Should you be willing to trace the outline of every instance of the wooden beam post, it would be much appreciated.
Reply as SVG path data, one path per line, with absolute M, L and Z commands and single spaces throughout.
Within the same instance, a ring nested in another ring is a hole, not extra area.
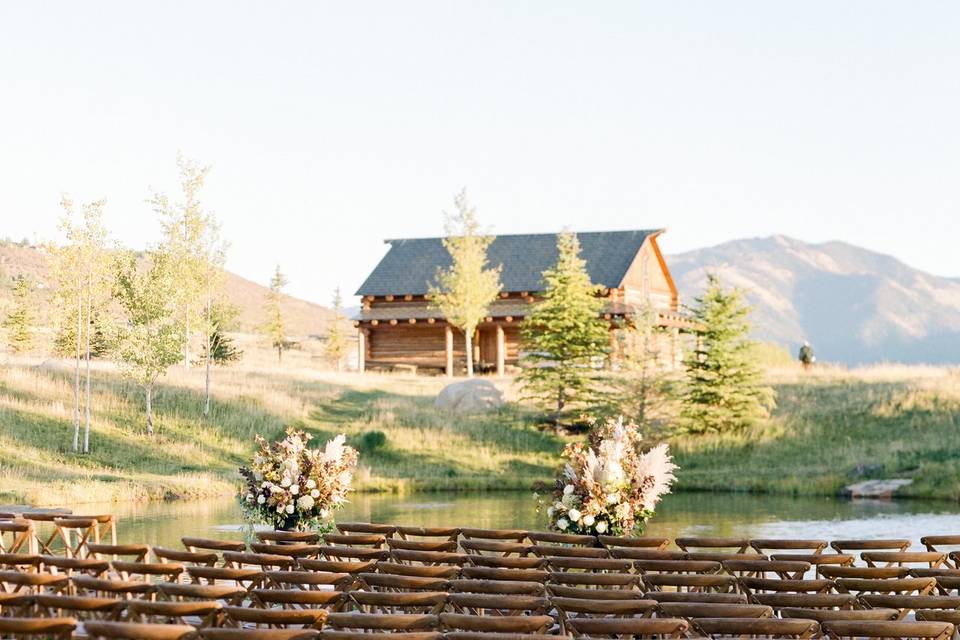
M 496 365 L 497 375 L 501 377 L 505 375 L 505 334 L 502 324 L 498 323 L 496 326 Z
M 446 360 L 445 371 L 448 378 L 453 376 L 454 361 L 453 352 L 453 331 L 451 326 L 448 323 L 445 327 L 445 350 Z
M 361 327 L 358 332 L 358 371 L 361 373 L 365 372 L 366 348 L 366 336 L 367 330 Z

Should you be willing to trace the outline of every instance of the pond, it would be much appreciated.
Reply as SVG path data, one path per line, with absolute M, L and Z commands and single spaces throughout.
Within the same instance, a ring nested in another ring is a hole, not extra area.
M 960 534 L 960 505 L 945 502 L 849 500 L 830 498 L 802 498 L 731 494 L 679 493 L 667 497 L 648 527 L 647 534 L 673 538 L 684 535 L 709 535 L 763 537 L 822 538 L 826 539 L 895 537 L 912 539 L 916 545 L 923 534 Z M 489 493 L 358 494 L 351 496 L 351 503 L 336 517 L 341 521 L 365 521 L 430 526 L 469 526 L 473 527 L 543 529 L 545 516 L 537 513 L 535 501 L 528 492 L 493 492 Z M 153 545 L 179 547 L 181 536 L 243 539 L 243 518 L 237 503 L 230 498 L 211 501 L 134 504 L 85 505 L 75 513 L 111 512 L 119 516 L 119 534 L 121 542 L 145 542 Z

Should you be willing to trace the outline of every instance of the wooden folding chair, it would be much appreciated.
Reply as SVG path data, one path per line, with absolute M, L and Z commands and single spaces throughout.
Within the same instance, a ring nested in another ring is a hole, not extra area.
M 684 561 L 690 559 L 688 552 L 656 549 L 640 547 L 609 547 L 607 550 L 612 558 L 621 559 L 640 560 L 663 561 Z
M 448 595 L 445 591 L 382 592 L 357 590 L 349 593 L 348 598 L 349 605 L 352 609 L 362 613 L 375 614 L 425 614 L 438 615 L 446 608 Z
M 152 599 L 156 591 L 156 587 L 151 583 L 143 581 L 97 578 L 86 576 L 72 576 L 71 581 L 77 595 L 82 596 L 124 599 Z
M 706 555 L 720 554 L 724 560 L 731 555 L 758 555 L 750 549 L 750 540 L 746 538 L 728 537 L 680 537 L 675 540 L 676 546 L 685 552 Z
M 299 544 L 314 545 L 318 543 L 320 539 L 320 535 L 314 532 L 304 531 L 256 531 L 255 535 L 261 543 L 278 545 L 293 544 Z
M 792 579 L 796 580 L 803 579 L 812 566 L 805 561 L 787 560 L 732 560 L 725 560 L 721 563 L 724 570 L 735 577 L 756 577 L 760 578 L 771 577 L 782 579 Z
M 266 609 L 276 608 L 285 609 L 325 609 L 329 611 L 340 611 L 347 602 L 346 594 L 342 591 L 309 589 L 255 589 L 250 592 L 249 606 Z
M 380 561 L 387 560 L 390 556 L 390 551 L 386 549 L 381 549 L 369 547 L 360 547 L 337 545 L 320 545 L 319 549 L 320 557 L 327 560 L 336 561 Z
M 258 554 L 281 555 L 289 557 L 296 560 L 303 559 L 318 558 L 320 554 L 321 546 L 316 544 L 300 543 L 291 542 L 282 544 L 260 543 L 251 543 L 249 546 L 251 552 Z
M 446 578 L 438 577 L 425 577 L 378 573 L 360 573 L 356 577 L 360 586 L 368 591 L 391 592 L 428 592 L 447 591 L 450 583 Z
M 0 553 L 0 570 L 9 570 L 25 572 L 36 572 L 41 570 L 41 556 L 33 554 L 21 553 Z
M 628 639 L 638 637 L 681 638 L 685 636 L 689 626 L 688 622 L 682 619 L 664 618 L 599 618 L 579 617 L 567 621 L 575 637 L 604 638 L 619 638 Z
M 36 612 L 44 617 L 68 616 L 84 620 L 97 620 L 118 621 L 126 610 L 127 601 L 113 598 L 41 594 L 34 597 Z
M 429 578 L 452 579 L 460 578 L 461 568 L 455 565 L 411 565 L 389 562 L 379 562 L 376 566 L 376 572 L 383 574 L 387 574 Z
M 61 575 L 34 572 L 0 571 L 0 593 L 29 595 L 61 593 L 66 589 L 69 583 L 69 577 Z
M 26 638 L 39 636 L 69 640 L 77 626 L 77 620 L 67 617 L 40 618 L 22 617 L 1 617 L 0 622 L 0 637 L 9 638 Z
M 869 621 L 828 621 L 823 624 L 824 633 L 832 639 L 851 638 L 918 638 L 934 640 L 949 640 L 954 632 L 954 625 L 943 622 L 905 622 Z
M 748 596 L 752 601 L 759 602 L 757 598 L 759 594 L 774 593 L 803 594 L 826 594 L 834 589 L 834 581 L 829 579 L 815 579 L 789 580 L 770 578 L 743 577 L 737 580 L 740 590 Z
M 605 572 L 601 573 L 589 572 L 564 572 L 549 572 L 548 577 L 548 584 L 596 590 L 612 590 L 639 591 L 643 585 L 642 576 L 630 573 L 619 573 Z
M 960 569 L 932 569 L 916 568 L 910 570 L 909 575 L 912 577 L 934 577 L 937 581 L 936 591 L 941 595 L 947 595 L 960 594 Z
M 489 555 L 506 557 L 517 556 L 521 557 L 526 556 L 530 553 L 530 545 L 526 543 L 528 531 L 519 529 L 493 529 L 471 528 L 460 528 L 461 546 L 466 553 L 473 553 L 479 555 Z
M 927 551 L 921 552 L 863 551 L 861 557 L 869 567 L 887 567 L 891 566 L 904 567 L 916 565 L 921 565 L 926 568 L 935 569 L 945 565 L 948 556 L 944 553 Z
M 536 582 L 545 583 L 550 576 L 549 572 L 537 569 L 514 569 L 468 566 L 464 566 L 461 572 L 462 577 L 466 579 L 493 580 L 501 581 L 504 580 L 511 581 Z
M 230 540 L 223 540 L 192 537 L 182 537 L 181 542 L 187 551 L 196 553 L 198 551 L 207 552 L 211 551 L 219 554 L 224 551 L 241 552 L 246 551 L 247 547 L 246 543 L 242 541 Z
M 351 612 L 349 613 L 332 613 L 327 616 L 327 625 L 330 631 L 379 632 L 414 632 L 433 631 L 438 628 L 439 620 L 437 616 L 426 614 L 372 614 Z
M 816 609 L 849 610 L 854 608 L 858 603 L 856 597 L 851 594 L 823 593 L 792 593 L 779 592 L 775 593 L 753 593 L 751 599 L 755 603 L 770 606 L 777 612 L 785 608 L 802 609 Z
M 223 611 L 223 620 L 222 625 L 227 627 L 280 628 L 295 627 L 319 629 L 323 627 L 328 615 L 327 611 L 323 609 L 308 609 L 304 608 L 292 609 L 280 609 L 276 608 L 264 609 L 246 607 L 224 606 Z
M 905 578 L 909 576 L 911 572 L 911 568 L 893 566 L 887 567 L 843 566 L 830 566 L 828 567 L 823 567 L 821 573 L 823 577 L 828 579 L 845 578 L 886 579 L 896 579 Z
M 946 622 L 956 626 L 960 625 L 960 610 L 954 609 L 922 609 L 916 611 L 915 618 L 917 621 L 940 622 Z
M 178 563 L 156 563 L 115 561 L 111 563 L 113 569 L 121 579 L 128 580 L 132 577 L 149 582 L 178 582 L 180 577 L 185 572 L 185 567 Z
M 546 591 L 544 584 L 539 582 L 519 581 L 510 580 L 506 581 L 471 579 L 451 579 L 448 591 L 452 594 L 462 593 L 499 595 L 534 596 L 540 597 L 544 595 Z
M 202 566 L 211 567 L 216 565 L 220 558 L 217 553 L 210 551 L 186 551 L 161 547 L 153 547 L 153 553 L 159 562 L 164 562 L 177 563 L 186 566 Z
M 396 532 L 397 527 L 394 525 L 374 523 L 347 522 L 349 523 L 337 523 L 336 527 L 339 532 L 346 534 L 354 533 L 369 534 L 378 534 L 387 537 L 392 537 Z
M 371 572 L 375 570 L 378 563 L 378 560 L 336 560 L 304 558 L 298 558 L 297 563 L 299 568 L 308 571 L 313 571 L 335 573 L 357 574 L 364 572 Z
M 151 550 L 150 545 L 140 544 L 103 544 L 94 542 L 86 544 L 89 555 L 98 559 L 121 560 L 129 562 L 139 563 L 146 562 Z
M 257 569 L 261 571 L 280 570 L 292 570 L 297 564 L 297 560 L 289 556 L 272 553 L 256 553 L 223 551 L 223 564 L 224 568 L 247 569 Z
M 84 632 L 92 640 L 98 639 L 111 640 L 192 640 L 198 636 L 197 630 L 193 626 L 185 625 L 120 622 L 91 621 L 84 624 Z
M 311 591 L 328 591 L 332 590 L 345 591 L 351 589 L 357 580 L 352 574 L 314 571 L 268 571 L 263 573 L 263 588 L 292 589 Z
M 214 628 L 210 629 L 200 629 L 199 634 L 202 640 L 314 640 L 319 637 L 320 632 L 314 629 L 245 629 L 223 628 Z
M 599 535 L 597 538 L 599 543 L 609 550 L 623 548 L 645 549 L 650 550 L 663 551 L 667 549 L 671 542 L 669 538 L 660 537 L 636 536 L 619 536 Z
M 445 565 L 463 567 L 471 562 L 471 556 L 463 553 L 454 552 L 432 551 L 422 551 L 406 549 L 393 548 L 389 552 L 391 560 L 396 563 L 416 565 Z
M 960 609 L 960 596 L 926 595 L 873 594 L 872 594 L 865 594 L 860 596 L 859 601 L 866 609 L 885 608 L 898 610 L 897 620 L 905 620 L 911 612 L 928 609 L 950 609 L 955 610 Z
M 526 555 L 528 556 L 513 556 L 487 555 L 480 553 L 470 553 L 466 555 L 469 560 L 469 563 L 475 566 L 495 568 L 518 569 L 545 569 L 548 564 L 548 558 Z
M 498 616 L 535 615 L 545 615 L 549 611 L 551 604 L 547 598 L 529 595 L 508 595 L 473 593 L 449 593 L 448 602 L 452 612 L 468 615 L 494 615 Z
M 54 574 L 61 574 L 71 577 L 75 575 L 85 575 L 93 577 L 103 577 L 110 571 L 110 565 L 108 561 L 95 558 L 74 558 L 62 556 L 46 556 L 41 556 L 41 566 L 43 571 Z
M 56 530 L 56 534 L 63 546 L 64 554 L 68 557 L 85 558 L 91 556 L 87 546 L 91 542 L 97 542 L 99 524 L 96 518 L 90 517 L 59 517 L 52 519 Z M 49 553 L 49 547 L 44 552 Z
M 657 609 L 659 604 L 655 601 L 646 599 L 624 600 L 595 600 L 591 599 L 554 597 L 550 601 L 556 608 L 561 634 L 570 634 L 574 629 L 570 622 L 582 619 L 593 619 L 597 620 L 633 618 L 650 618 Z
M 460 533 L 460 529 L 456 527 L 430 527 L 408 526 L 398 525 L 395 530 L 395 537 L 399 537 L 407 540 L 412 540 L 457 541 Z
M 947 565 L 952 568 L 960 568 L 960 566 L 951 555 L 952 553 L 960 548 L 960 535 L 931 535 L 921 537 L 920 541 L 927 551 L 944 553 L 948 556 Z
M 575 571 L 603 573 L 609 572 L 620 573 L 629 573 L 633 565 L 629 560 L 619 560 L 607 558 L 593 558 L 548 556 L 546 568 L 554 572 Z
M 650 592 L 643 594 L 643 597 L 651 599 L 661 603 L 694 603 L 717 604 L 748 604 L 747 595 L 740 593 L 689 592 L 664 591 L 659 592 Z
M 768 618 L 773 617 L 774 611 L 771 607 L 757 604 L 735 603 L 674 602 L 659 602 L 657 608 L 658 615 L 669 618 L 681 618 L 685 619 L 704 618 Z
M 382 534 L 358 533 L 337 534 L 330 533 L 322 535 L 324 545 L 335 545 L 351 547 L 363 547 L 381 549 L 385 546 L 387 537 Z
M 837 554 L 855 554 L 864 551 L 897 551 L 902 552 L 907 550 L 911 546 L 911 541 L 907 539 L 847 539 L 845 540 L 835 540 L 831 542 L 830 546 Z
M 211 600 L 231 605 L 240 605 L 249 593 L 246 588 L 228 585 L 202 584 L 158 583 L 156 586 L 158 598 L 162 600 L 174 602 L 207 601 Z
M 197 632 L 203 640 L 315 640 L 322 633 L 314 629 L 245 629 L 223 628 L 213 628 L 211 629 L 201 629 Z
M 245 590 L 256 588 L 264 581 L 264 572 L 258 569 L 225 567 L 217 566 L 213 567 L 205 566 L 188 566 L 185 571 L 194 585 L 215 585 L 224 583 L 232 584 Z
M 653 559 L 651 560 L 633 560 L 632 565 L 636 572 L 641 575 L 654 574 L 693 574 L 708 575 L 720 573 L 722 566 L 720 562 L 707 560 L 667 560 Z
M 398 537 L 386 540 L 387 547 L 390 551 L 399 550 L 426 552 L 436 552 L 455 553 L 458 549 L 458 543 L 456 540 L 440 539 L 407 539 Z
M 648 591 L 676 590 L 681 591 L 697 591 L 730 592 L 735 590 L 737 586 L 737 579 L 732 576 L 724 574 L 692 574 L 682 573 L 676 574 L 658 573 L 642 575 L 642 579 Z
M 773 618 L 695 618 L 690 621 L 691 629 L 708 637 L 716 637 L 737 636 L 741 638 L 797 638 L 802 639 L 811 638 L 817 635 L 820 629 L 819 624 L 814 620 Z
M 828 541 L 819 539 L 753 539 L 749 540 L 749 546 L 759 554 L 766 554 L 772 551 L 786 560 L 793 559 L 790 555 L 802 556 L 804 561 L 807 555 L 820 555 L 828 546 Z
M 59 532 L 54 523 L 55 519 L 71 515 L 69 512 L 51 511 L 30 511 L 22 514 L 22 519 L 30 523 L 33 534 L 32 547 L 38 554 L 54 556 L 64 554 L 57 551 L 65 552 L 65 548 L 57 544 L 61 541 Z
M 898 619 L 898 609 L 885 608 L 869 609 L 840 609 L 818 608 L 803 608 L 785 607 L 780 610 L 781 617 L 786 619 L 794 618 L 814 620 L 821 624 L 832 621 L 890 621 Z
M 155 602 L 135 600 L 127 603 L 127 621 L 139 623 L 152 623 L 182 625 L 190 625 L 196 628 L 205 628 L 218 626 L 220 622 L 223 606 L 221 602 L 215 600 L 207 601 L 185 601 L 175 602 L 165 601 Z
M 554 623 L 552 616 L 505 616 L 471 615 L 452 613 L 444 613 L 439 616 L 439 624 L 443 631 L 487 632 L 498 633 L 525 633 L 544 634 Z
M 27 553 L 32 554 L 37 554 L 37 543 L 35 537 L 33 524 L 29 520 L 17 519 L 15 520 L 0 520 L 0 553 L 5 554 Z
M 861 578 L 838 578 L 835 580 L 836 590 L 840 593 L 853 593 L 861 596 L 865 594 L 929 595 L 936 587 L 936 578 L 875 579 Z

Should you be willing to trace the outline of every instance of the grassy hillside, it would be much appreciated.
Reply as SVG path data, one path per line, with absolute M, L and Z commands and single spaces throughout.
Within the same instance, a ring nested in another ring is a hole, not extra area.
M 38 325 L 48 329 L 52 324 L 50 304 L 52 286 L 45 254 L 39 247 L 0 241 L 0 318 L 4 315 L 11 299 L 10 290 L 12 279 L 20 275 L 28 277 L 35 286 L 35 306 L 39 316 Z M 224 284 L 224 296 L 239 309 L 238 328 L 244 332 L 253 332 L 265 321 L 263 308 L 267 287 L 228 272 Z M 289 334 L 299 340 L 307 336 L 325 335 L 334 313 L 329 309 L 314 303 L 286 296 L 281 304 Z M 264 274 L 265 282 L 270 274 Z
M 360 490 L 459 489 L 528 489 L 535 480 L 552 477 L 564 439 L 537 428 L 535 416 L 514 404 L 487 416 L 465 417 L 439 414 L 432 405 L 444 379 L 325 373 L 291 362 L 284 368 L 240 368 L 218 372 L 215 382 L 217 403 L 209 421 L 200 416 L 202 372 L 172 370 L 155 401 L 159 434 L 152 441 L 143 434 L 140 391 L 103 364 L 95 371 L 93 453 L 87 457 L 70 453 L 72 397 L 70 365 L 17 358 L 0 366 L 0 502 L 67 503 L 89 501 L 199 497 L 232 492 L 236 468 L 251 453 L 253 434 L 278 437 L 287 425 L 301 426 L 322 439 L 343 431 L 361 451 Z M 775 416 L 748 435 L 678 439 L 673 443 L 681 467 L 679 489 L 833 495 L 843 485 L 866 478 L 911 477 L 915 480 L 906 495 L 956 499 L 960 492 L 960 373 L 941 369 L 890 368 L 802 375 L 791 369 L 772 377 L 780 399 Z M 377 437 L 364 434 L 381 431 L 387 440 L 382 447 L 370 447 Z

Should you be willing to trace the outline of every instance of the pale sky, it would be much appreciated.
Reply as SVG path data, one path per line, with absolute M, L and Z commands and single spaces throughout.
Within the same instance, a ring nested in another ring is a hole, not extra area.
M 667 227 L 661 245 L 670 254 L 741 237 L 782 233 L 810 241 L 839 239 L 887 253 L 935 274 L 960 277 L 960 2 L 811 1 L 505 2 L 125 2 L 3 2 L 0 9 L 0 237 L 47 239 L 55 234 L 60 192 L 81 200 L 107 197 L 107 223 L 122 242 L 137 249 L 157 240 L 157 224 L 145 200 L 151 187 L 174 192 L 176 150 L 214 166 L 204 200 L 216 213 L 231 244 L 228 268 L 265 284 L 276 262 L 288 274 L 290 293 L 326 304 L 335 285 L 351 295 L 385 251 L 384 238 L 438 235 L 454 192 L 466 185 L 482 221 L 495 233 Z

